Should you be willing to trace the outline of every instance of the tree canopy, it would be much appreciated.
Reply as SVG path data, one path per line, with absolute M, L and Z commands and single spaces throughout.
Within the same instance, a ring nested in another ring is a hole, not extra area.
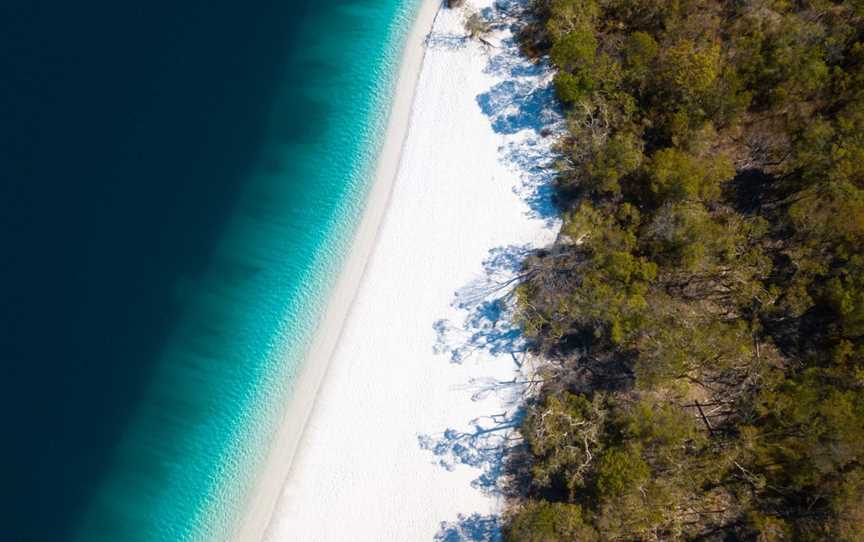
M 566 112 L 568 133 L 560 139 L 557 190 L 564 223 L 557 243 L 530 256 L 516 296 L 516 317 L 537 354 L 548 360 L 542 388 L 529 401 L 521 432 L 525 447 L 511 457 L 511 473 L 520 491 L 510 500 L 504 531 L 506 541 L 653 540 L 864 541 L 864 3 L 860 0 L 536 0 L 520 37 L 528 54 L 547 55 L 555 70 L 555 90 Z

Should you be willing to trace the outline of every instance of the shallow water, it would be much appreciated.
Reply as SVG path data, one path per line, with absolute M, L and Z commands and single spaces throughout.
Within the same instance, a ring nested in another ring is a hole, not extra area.
M 243 4 L 193 1 L 122 6 L 105 2 L 63 5 L 36 0 L 0 6 L 0 41 L 5 47 L 0 88 L 0 182 L 5 260 L 0 272 L 2 300 L 3 411 L 9 418 L 1 459 L 11 467 L 2 499 L 11 519 L 2 525 L 7 540 L 172 540 L 220 538 L 236 514 L 314 328 L 361 211 L 382 137 L 401 48 L 418 0 L 264 1 Z

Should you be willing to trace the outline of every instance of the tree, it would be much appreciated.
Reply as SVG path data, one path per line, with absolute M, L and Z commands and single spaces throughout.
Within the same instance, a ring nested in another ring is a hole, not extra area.
M 576 504 L 540 502 L 530 502 L 510 518 L 504 530 L 504 539 L 509 542 L 569 542 L 577 540 L 581 542 L 591 542 L 599 539 L 597 532 L 583 518 L 582 509 Z
M 639 447 L 629 447 L 624 449 L 616 448 L 607 449 L 599 461 L 597 484 L 598 495 L 602 499 L 619 497 L 630 491 L 638 491 L 641 486 L 647 482 L 650 474 L 650 469 L 642 458 Z
M 676 202 L 694 200 L 710 202 L 720 197 L 720 182 L 733 178 L 734 168 L 729 159 L 723 156 L 700 158 L 674 148 L 667 148 L 657 151 L 652 157 L 647 170 L 651 190 L 661 202 L 668 201 Z
M 595 157 L 586 167 L 585 185 L 587 189 L 600 193 L 615 194 L 621 194 L 620 180 L 638 170 L 643 160 L 642 142 L 633 133 L 619 132 L 610 138 L 596 153 Z
M 864 40 L 864 9 L 860 0 L 721 2 L 717 0 L 538 0 L 532 8 L 539 21 L 527 26 L 532 52 L 550 55 L 568 124 L 556 172 L 563 224 L 557 242 L 528 256 L 516 294 L 514 315 L 542 369 L 539 396 L 529 401 L 521 429 L 527 460 L 514 463 L 515 479 L 528 481 L 505 518 L 508 540 L 604 539 L 609 540 L 864 540 Z
M 543 401 L 542 406 L 530 413 L 523 423 L 522 432 L 535 458 L 532 470 L 535 482 L 542 486 L 555 487 L 571 493 L 582 487 L 585 482 L 584 477 L 595 460 L 597 440 L 602 430 L 603 419 L 599 396 L 592 401 L 583 396 L 565 393 L 560 395 L 550 395 Z
M 675 44 L 665 52 L 659 75 L 660 83 L 665 92 L 683 102 L 695 105 L 700 104 L 718 80 L 722 70 L 721 50 L 718 44 L 714 43 L 703 45 L 698 45 L 693 41 L 685 39 Z
M 645 32 L 637 31 L 627 37 L 622 51 L 623 63 L 625 71 L 625 78 L 631 86 L 641 90 L 645 87 L 649 78 L 652 74 L 652 69 L 659 52 L 659 45 L 651 35 Z

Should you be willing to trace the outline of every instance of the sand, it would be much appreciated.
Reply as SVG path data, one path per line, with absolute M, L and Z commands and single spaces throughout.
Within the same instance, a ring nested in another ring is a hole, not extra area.
M 436 0 L 426 0 L 408 40 L 377 176 L 351 251 L 286 412 L 286 417 L 236 539 L 283 541 L 359 541 L 495 540 L 502 497 L 498 489 L 502 453 L 517 422 L 524 346 L 518 332 L 504 324 L 510 282 L 526 249 L 551 243 L 559 227 L 548 197 L 549 179 L 535 166 L 552 156 L 550 139 L 537 133 L 539 125 L 554 119 L 548 70 L 519 57 L 506 24 L 501 25 L 487 38 L 495 47 L 464 39 L 465 9 L 438 11 Z M 490 0 L 474 1 L 474 9 L 493 8 Z M 504 20 L 501 2 L 491 16 Z M 297 421 L 307 419 L 302 435 Z
M 422 0 L 415 22 L 406 40 L 382 150 L 379 158 L 374 181 L 350 251 L 332 292 L 323 316 L 301 370 L 297 376 L 290 400 L 284 411 L 283 418 L 265 461 L 232 539 L 241 542 L 262 540 L 290 468 L 305 424 L 308 419 L 318 391 L 353 301 L 377 237 L 381 222 L 388 205 L 409 123 L 411 107 L 422 63 L 425 41 L 439 7 L 438 0 Z

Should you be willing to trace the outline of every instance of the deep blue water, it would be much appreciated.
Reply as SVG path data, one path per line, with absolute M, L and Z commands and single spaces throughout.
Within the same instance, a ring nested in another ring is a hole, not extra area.
M 253 0 L 245 3 L 195 0 L 143 2 L 8 0 L 0 3 L 0 283 L 0 344 L 3 426 L 1 540 L 174 540 L 219 538 L 233 520 L 299 362 L 359 214 L 384 127 L 397 61 L 417 0 Z

